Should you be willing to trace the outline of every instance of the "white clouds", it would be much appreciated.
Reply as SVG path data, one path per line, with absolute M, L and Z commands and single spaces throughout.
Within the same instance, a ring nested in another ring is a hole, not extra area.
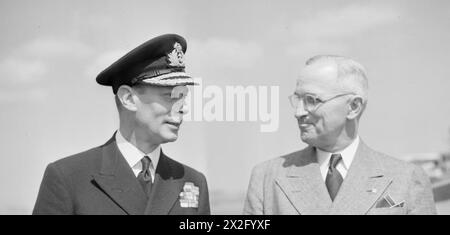
M 296 44 L 292 44 L 287 50 L 287 54 L 293 56 L 304 56 L 308 58 L 315 55 L 324 54 L 334 54 L 345 55 L 349 47 L 344 44 L 336 42 L 331 42 L 315 41 L 311 40 Z
M 2 80 L 4 83 L 6 82 L 12 85 L 19 84 L 17 85 L 23 84 L 27 84 L 35 82 L 41 79 L 47 71 L 48 69 L 47 67 L 42 61 L 32 60 L 21 58 L 10 57 L 0 62 L 0 73 L 2 76 Z
M 81 42 L 73 40 L 67 39 L 60 39 L 49 37 L 44 37 L 42 38 L 38 38 L 25 44 L 21 49 L 23 54 L 37 57 L 41 58 L 58 57 L 74 58 L 75 57 L 83 57 L 88 55 L 92 52 L 91 48 Z
M 118 50 L 116 50 L 105 52 L 101 54 L 95 59 L 92 62 L 87 68 L 85 72 L 86 76 L 90 79 L 97 76 L 98 74 L 127 53 L 129 51 L 122 49 Z
M 0 72 L 1 76 L 0 85 L 0 102 L 7 102 L 20 101 L 24 102 L 45 100 L 48 96 L 47 91 L 43 88 L 44 84 L 50 80 L 55 79 L 56 74 L 64 73 L 68 69 L 82 63 L 92 52 L 91 48 L 79 41 L 68 39 L 60 39 L 52 37 L 40 37 L 20 45 L 10 54 L 0 60 Z
M 0 73 L 2 77 L 0 81 L 0 102 L 19 102 L 42 101 L 48 96 L 47 91 L 42 88 L 32 87 L 44 78 L 48 70 L 47 65 L 42 61 L 26 59 L 18 57 L 10 57 L 0 62 Z
M 392 8 L 377 6 L 372 6 L 351 5 L 338 9 L 330 9 L 318 12 L 312 18 L 306 19 L 302 19 L 293 24 L 293 35 L 299 38 L 316 39 L 330 37 L 336 37 L 349 36 L 360 33 L 368 29 L 386 24 L 395 20 L 400 13 L 396 10 Z
M 46 100 L 49 96 L 48 92 L 45 89 L 41 88 L 32 88 L 30 89 L 14 90 L 2 89 L 0 92 L 0 102 L 2 103 L 9 102 L 7 103 L 14 102 L 42 102 Z
M 209 69 L 219 69 L 223 68 L 234 69 L 245 69 L 251 67 L 256 64 L 263 54 L 263 50 L 262 46 L 255 42 L 245 42 L 232 39 L 211 38 L 203 42 L 199 41 L 191 41 L 189 44 L 189 49 L 186 56 L 188 66 L 194 68 L 198 66 L 205 67 Z
M 352 47 L 349 39 L 354 36 L 358 36 L 369 30 L 386 25 L 395 21 L 401 13 L 393 7 L 388 7 L 372 5 L 365 5 L 354 4 L 338 8 L 331 8 L 316 12 L 312 16 L 299 19 L 291 24 L 291 39 L 285 52 L 289 55 L 306 57 L 305 59 L 318 54 L 337 54 L 346 55 Z
M 0 62 L 0 74 L 2 74 L 1 85 L 15 85 L 32 84 L 49 77 L 47 76 L 50 69 L 57 67 L 56 63 L 63 61 L 70 61 L 74 59 L 81 60 L 89 56 L 92 51 L 88 46 L 78 41 L 66 39 L 58 39 L 50 37 L 41 37 L 30 41 L 20 46 L 12 53 L 2 60 Z

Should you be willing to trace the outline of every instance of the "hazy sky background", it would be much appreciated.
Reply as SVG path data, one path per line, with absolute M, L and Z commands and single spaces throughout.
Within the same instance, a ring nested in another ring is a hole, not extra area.
M 280 122 L 278 132 L 260 133 L 260 122 L 185 122 L 178 141 L 162 147 L 168 155 L 205 173 L 210 188 L 213 213 L 240 213 L 251 170 L 254 165 L 265 160 L 306 147 L 299 139 L 299 131 L 287 98 L 294 90 L 296 78 L 306 59 L 317 54 L 339 54 L 354 58 L 365 66 L 369 73 L 369 104 L 361 124 L 360 135 L 371 147 L 404 160 L 410 154 L 447 151 L 449 147 L 450 109 L 450 2 L 446 0 L 359 1 L 274 1 L 261 0 L 253 1 L 148 1 L 46 1 L 0 0 L 0 7 L 0 148 L 0 213 L 31 213 L 46 164 L 58 159 L 102 144 L 110 138 L 119 125 L 111 88 L 96 85 L 95 76 L 123 54 L 149 39 L 164 33 L 176 33 L 186 37 L 188 44 L 186 58 L 187 72 L 203 78 L 204 85 L 280 86 L 279 104 Z

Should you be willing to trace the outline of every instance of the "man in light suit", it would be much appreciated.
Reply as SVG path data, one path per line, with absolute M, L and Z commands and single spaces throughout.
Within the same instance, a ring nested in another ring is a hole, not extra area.
M 194 80 L 185 72 L 184 57 L 186 50 L 186 40 L 179 35 L 169 34 L 151 39 L 128 53 L 99 74 L 96 79 L 99 84 L 112 87 L 120 119 L 120 126 L 109 141 L 103 145 L 49 164 L 44 174 L 33 214 L 181 214 L 210 214 L 209 198 L 207 183 L 203 174 L 166 156 L 161 149 L 161 144 L 176 141 L 182 120 L 182 116 L 185 111 L 183 103 L 188 91 L 187 85 L 195 85 Z
M 309 145 L 304 149 L 263 163 L 253 168 L 244 208 L 244 214 L 416 214 L 435 214 L 436 211 L 428 178 L 419 167 L 393 158 L 369 148 L 358 135 L 359 120 L 367 104 L 368 83 L 365 70 L 360 64 L 350 59 L 338 56 L 321 55 L 309 59 L 298 80 L 295 92 L 290 98 L 301 133 L 301 140 Z

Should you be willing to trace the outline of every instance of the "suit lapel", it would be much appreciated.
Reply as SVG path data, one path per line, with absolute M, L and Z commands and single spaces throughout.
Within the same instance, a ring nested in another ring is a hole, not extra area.
M 374 157 L 374 153 L 361 141 L 358 147 L 358 149 L 355 155 L 354 161 L 351 165 L 347 175 L 343 182 L 341 188 L 336 197 L 331 210 L 331 214 L 366 214 L 369 209 L 373 206 L 376 201 L 383 193 L 393 180 L 384 173 L 378 162 Z
M 116 143 L 114 136 L 102 148 L 102 163 L 100 172 L 93 175 L 94 180 L 103 191 L 120 207 L 128 214 L 143 214 L 145 206 L 147 202 L 147 198 L 130 167 L 118 149 Z
M 286 177 L 280 177 L 276 179 L 277 183 L 286 195 L 289 200 L 300 214 L 327 214 L 331 206 L 331 200 L 329 196 L 323 180 L 321 176 L 319 166 L 316 159 L 314 147 L 309 147 L 301 152 L 299 156 L 295 159 L 296 162 L 291 165 L 287 170 Z
M 145 214 L 151 214 L 155 215 L 168 214 L 176 202 L 183 187 L 184 179 L 184 173 L 183 168 L 175 169 L 176 167 L 165 154 L 161 150 L 160 159 L 156 171 L 154 185 L 152 189 L 152 192 L 145 211 Z

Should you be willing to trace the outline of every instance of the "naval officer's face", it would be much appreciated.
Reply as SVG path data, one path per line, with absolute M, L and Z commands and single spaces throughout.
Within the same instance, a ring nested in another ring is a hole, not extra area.
M 326 149 L 326 147 L 334 144 L 345 126 L 348 109 L 348 99 L 351 94 L 345 91 L 337 82 L 337 70 L 335 65 L 331 63 L 322 63 L 308 66 L 301 72 L 294 95 L 290 98 L 295 110 L 295 114 L 301 133 L 301 138 L 303 142 L 316 147 Z
M 140 85 L 136 93 L 138 98 L 136 104 L 137 109 L 136 112 L 136 120 L 138 127 L 143 129 L 148 136 L 146 136 L 156 142 L 165 143 L 175 141 L 178 137 L 178 132 L 183 120 L 182 115 L 188 110 L 185 110 L 184 100 L 189 89 L 185 86 L 169 87 L 162 87 L 146 85 Z

